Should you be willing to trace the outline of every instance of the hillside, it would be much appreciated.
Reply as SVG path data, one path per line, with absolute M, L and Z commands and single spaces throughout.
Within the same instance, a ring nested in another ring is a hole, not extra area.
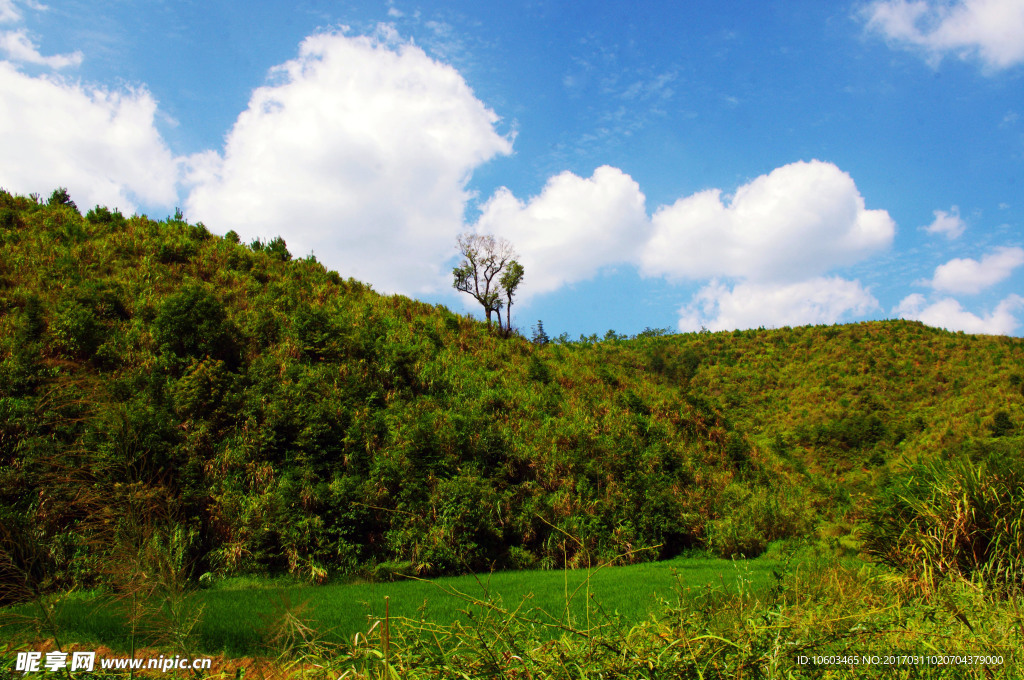
M 194 573 L 289 572 L 317 582 L 336 574 L 442 573 L 650 560 L 693 548 L 753 556 L 777 538 L 848 535 L 862 517 L 861 493 L 870 496 L 904 465 L 999 443 L 1019 448 L 1023 411 L 1024 342 L 1017 338 L 958 335 L 903 321 L 681 335 L 650 331 L 635 337 L 537 343 L 517 335 L 503 337 L 472 318 L 400 296 L 384 296 L 307 258 L 293 259 L 282 240 L 245 245 L 174 217 L 160 222 L 96 207 L 85 215 L 59 190 L 48 202 L 0 192 L 0 520 L 17 569 L 44 571 L 52 588 L 102 580 L 109 563 L 156 535 L 175 545 Z

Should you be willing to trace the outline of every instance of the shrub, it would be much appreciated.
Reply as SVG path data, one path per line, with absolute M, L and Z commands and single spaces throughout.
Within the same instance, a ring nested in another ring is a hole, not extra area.
M 27 298 L 24 306 L 26 339 L 33 341 L 41 339 L 46 329 L 46 324 L 43 306 L 39 296 L 35 294 L 30 294 Z
M 1019 446 L 1018 442 L 1001 442 L 981 449 L 972 456 L 961 454 L 947 460 L 941 459 L 926 463 L 920 462 L 890 480 L 872 505 L 865 537 L 865 549 L 882 562 L 903 571 L 915 581 L 933 589 L 945 577 L 980 581 L 1002 592 L 1019 591 L 1024 577 L 1024 471 L 1019 463 Z
M 164 243 L 160 244 L 157 250 L 157 260 L 161 263 L 165 264 L 180 263 L 187 263 L 196 255 L 197 249 L 193 243 L 188 242 L 182 243 Z
M 732 432 L 727 435 L 725 450 L 730 461 L 737 469 L 744 469 L 750 464 L 750 445 L 740 433 Z
M 19 215 L 17 211 L 10 209 L 4 208 L 0 210 L 0 229 L 9 230 L 14 230 L 17 226 L 19 222 Z
M 150 403 L 146 395 L 141 392 L 130 397 L 130 401 L 110 405 L 99 409 L 83 439 L 88 449 L 96 453 L 95 470 L 102 470 L 107 479 L 116 483 L 149 482 L 160 479 L 166 481 L 179 473 L 173 451 L 179 440 L 178 419 L 165 409 Z M 116 509 L 119 499 L 112 497 L 107 499 L 107 505 Z
M 153 335 L 164 351 L 181 358 L 203 358 L 207 356 L 223 360 L 229 367 L 238 362 L 238 351 L 233 326 L 227 318 L 224 307 L 213 293 L 197 285 L 188 285 L 179 293 L 168 298 L 153 322 Z
M 1013 423 L 1010 418 L 1009 414 L 1004 410 L 999 410 L 994 415 L 990 428 L 993 437 L 1002 437 L 1012 434 L 1015 428 Z
M 123 300 L 124 291 L 121 285 L 116 283 L 112 285 L 106 282 L 97 280 L 87 280 L 81 287 L 76 297 L 79 303 L 89 308 L 98 318 L 108 320 L 126 320 L 130 318 L 130 314 Z
M 500 523 L 497 519 L 498 496 L 487 481 L 472 476 L 459 476 L 440 481 L 435 488 L 431 498 L 433 513 L 428 534 L 420 547 L 417 563 L 421 570 L 428 572 L 459 571 L 463 569 L 484 570 L 489 566 L 488 557 L 498 552 L 502 541 Z
M 9 357 L 0 360 L 0 395 L 15 396 L 30 394 L 35 390 L 44 375 L 44 369 L 39 359 L 39 348 L 38 343 L 19 343 L 13 347 Z M 13 424 L 13 419 L 8 419 L 0 405 L 0 421 L 8 420 L 8 424 Z M 4 427 L 0 425 L 0 441 L 4 436 Z
M 174 386 L 173 395 L 177 413 L 184 418 L 204 418 L 209 419 L 224 415 L 222 406 L 225 401 L 233 401 L 238 389 L 234 376 L 226 370 L 222 361 L 211 359 L 196 360 L 186 374 Z
M 199 222 L 194 225 L 186 225 L 186 233 L 188 237 L 194 241 L 202 242 L 211 238 L 211 234 L 203 222 Z
M 235 271 L 249 271 L 253 266 L 253 260 L 252 256 L 245 252 L 238 249 L 232 249 L 226 259 L 226 265 L 228 269 Z
M 293 332 L 297 343 L 305 358 L 313 360 L 320 360 L 336 353 L 339 331 L 334 325 L 327 311 L 322 306 L 300 306 L 293 318 Z
M 255 239 L 250 245 L 251 250 L 258 252 L 266 252 L 275 258 L 284 261 L 292 260 L 292 256 L 287 249 L 285 240 L 279 236 L 266 243 L 259 239 Z
M 102 340 L 101 326 L 96 320 L 94 313 L 76 301 L 67 300 L 59 304 L 53 321 L 50 325 L 54 346 L 64 357 L 76 359 L 87 359 L 94 354 Z
M 838 420 L 818 426 L 814 442 L 819 445 L 831 445 L 844 450 L 854 450 L 872 446 L 885 439 L 888 435 L 888 429 L 885 423 L 877 413 L 856 413 L 846 414 Z
M 48 200 L 47 204 L 50 206 L 56 206 L 60 205 L 67 206 L 73 209 L 77 212 L 78 208 L 74 201 L 70 197 L 66 188 L 64 187 L 59 187 L 54 190 Z
M 112 212 L 107 207 L 98 205 L 88 211 L 85 217 L 87 221 L 93 224 L 124 224 L 126 220 L 119 210 L 115 208 Z
M 672 383 L 688 384 L 696 374 L 701 363 L 701 356 L 692 348 L 686 348 L 681 353 L 671 350 L 667 345 L 659 345 L 648 355 L 648 369 L 664 377 Z
M 285 240 L 279 236 L 271 240 L 266 246 L 264 250 L 269 253 L 274 257 L 283 261 L 288 261 L 292 259 L 292 255 L 287 249 Z
M 96 205 L 94 208 L 89 210 L 86 215 L 86 220 L 92 223 L 99 224 L 111 222 L 113 217 L 112 213 L 107 207 Z
M 771 490 L 760 487 L 748 491 L 743 484 L 735 483 L 726 488 L 723 497 L 726 501 L 722 507 L 729 507 L 728 498 L 733 497 L 735 506 L 729 509 L 729 514 L 710 523 L 708 542 L 714 553 L 722 557 L 735 557 L 741 555 L 748 558 L 756 557 L 762 553 L 771 541 L 805 535 L 811 528 L 813 514 L 804 497 L 790 487 Z
M 528 377 L 532 380 L 545 384 L 551 382 L 551 373 L 549 367 L 535 354 L 531 354 L 528 363 Z

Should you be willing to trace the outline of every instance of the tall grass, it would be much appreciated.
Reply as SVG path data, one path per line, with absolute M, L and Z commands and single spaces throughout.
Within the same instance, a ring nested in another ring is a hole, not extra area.
M 954 578 L 983 585 L 991 591 L 1004 596 L 1020 594 L 1024 586 L 1024 467 L 1019 460 L 1023 441 L 1019 438 L 976 446 L 951 458 L 917 463 L 890 481 L 874 506 L 865 536 L 866 549 L 881 561 L 902 571 L 923 590 L 934 591 L 945 579 Z

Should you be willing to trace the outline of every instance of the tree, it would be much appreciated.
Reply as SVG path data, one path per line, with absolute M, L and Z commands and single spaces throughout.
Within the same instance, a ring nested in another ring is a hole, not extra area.
M 492 323 L 492 313 L 497 313 L 498 328 L 502 328 L 500 311 L 502 307 L 508 308 L 506 331 L 510 330 L 510 309 L 514 295 L 523 278 L 524 268 L 517 262 L 513 246 L 507 241 L 490 235 L 462 234 L 457 240 L 460 251 L 465 259 L 458 267 L 453 268 L 453 287 L 472 296 L 483 306 L 488 325 Z
M 543 326 L 542 320 L 539 320 L 534 328 L 531 340 L 534 344 L 545 345 L 549 343 L 550 339 Z
M 236 329 L 228 317 L 226 308 L 209 287 L 186 285 L 176 294 L 166 298 L 152 324 L 153 337 L 164 351 L 181 359 L 193 358 L 201 360 L 207 356 L 222 360 L 230 367 L 235 367 L 239 362 L 239 352 L 236 340 Z
M 49 206 L 65 205 L 77 211 L 77 206 L 68 193 L 67 189 L 64 187 L 59 187 L 53 191 L 47 203 Z
M 524 268 L 517 260 L 513 259 L 508 264 L 504 272 L 499 279 L 499 283 L 501 287 L 505 292 L 506 324 L 505 328 L 506 332 L 511 332 L 511 308 L 516 290 L 522 281 L 524 274 Z M 500 324 L 500 315 L 499 317 L 499 326 Z

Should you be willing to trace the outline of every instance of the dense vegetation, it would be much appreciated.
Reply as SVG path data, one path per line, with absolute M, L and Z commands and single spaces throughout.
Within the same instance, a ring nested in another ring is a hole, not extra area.
M 1024 494 L 1020 471 L 1024 414 L 1024 343 L 1018 338 L 959 335 L 904 321 L 677 335 L 662 330 L 551 340 L 540 327 L 531 337 L 495 332 L 477 320 L 400 296 L 385 296 L 325 268 L 312 257 L 293 259 L 282 239 L 243 245 L 233 231 L 221 238 L 178 214 L 161 222 L 96 206 L 83 216 L 64 190 L 44 201 L 0 191 L 0 455 L 0 604 L 49 591 L 98 586 L 128 591 L 157 563 L 193 581 L 240 573 L 290 574 L 315 583 L 346 573 L 375 577 L 640 562 L 702 548 L 720 556 L 757 556 L 775 539 L 805 538 L 848 551 L 863 548 L 880 562 L 901 570 L 919 592 L 935 592 L 947 576 L 986 582 L 1005 596 L 1019 593 L 1024 551 Z

